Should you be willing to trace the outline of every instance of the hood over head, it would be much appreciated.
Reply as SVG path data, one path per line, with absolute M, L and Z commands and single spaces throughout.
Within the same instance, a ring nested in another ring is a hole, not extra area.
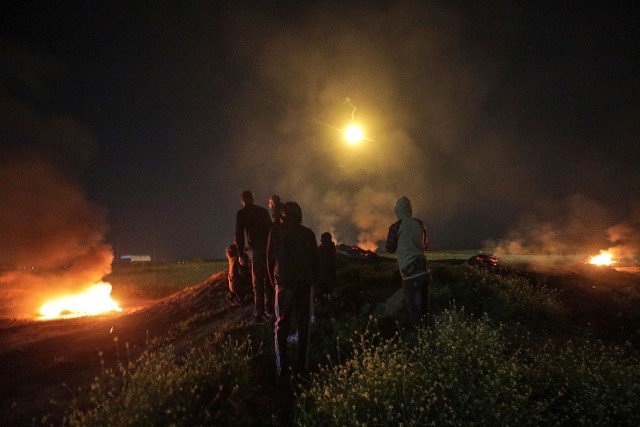
M 395 207 L 395 212 L 398 218 L 401 219 L 412 216 L 412 208 L 410 200 L 405 196 L 401 196 L 397 201 Z

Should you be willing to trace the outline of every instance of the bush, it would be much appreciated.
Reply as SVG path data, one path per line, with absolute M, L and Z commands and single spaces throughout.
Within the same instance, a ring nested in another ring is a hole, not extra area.
M 640 367 L 617 350 L 600 347 L 572 345 L 554 352 L 550 343 L 541 352 L 511 347 L 502 335 L 501 329 L 493 327 L 486 316 L 479 321 L 459 320 L 460 313 L 448 313 L 443 320 L 437 320 L 433 328 L 419 330 L 414 344 L 410 345 L 399 337 L 384 340 L 376 333 L 369 331 L 352 340 L 353 356 L 343 363 L 324 367 L 300 388 L 295 417 L 296 425 L 449 425 L 453 426 L 482 425 L 546 425 L 560 423 L 593 423 L 597 425 L 636 425 L 640 420 L 640 403 L 634 398 L 640 390 Z
M 480 318 L 486 312 L 495 325 L 500 323 L 512 325 L 517 324 L 524 326 L 527 330 L 536 332 L 557 330 L 559 326 L 565 324 L 566 312 L 559 300 L 557 292 L 542 286 L 534 286 L 524 278 L 518 277 L 505 277 L 485 270 L 481 270 L 465 265 L 454 266 L 448 265 L 436 265 L 431 269 L 434 280 L 432 292 L 432 307 L 435 312 L 442 311 L 453 303 L 464 308 L 466 312 Z

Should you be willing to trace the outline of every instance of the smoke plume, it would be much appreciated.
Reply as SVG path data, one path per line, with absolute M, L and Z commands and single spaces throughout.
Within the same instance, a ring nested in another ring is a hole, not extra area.
M 524 215 L 508 234 L 506 238 L 496 242 L 486 241 L 485 246 L 496 248 L 494 254 L 498 256 L 521 255 L 546 255 L 546 262 L 552 262 L 557 255 L 573 257 L 577 260 L 584 261 L 602 251 L 610 252 L 619 265 L 637 265 L 640 260 L 640 223 L 637 209 L 630 209 L 623 213 L 603 205 L 583 195 L 575 194 L 564 200 L 539 203 L 531 212 Z
M 23 316 L 33 316 L 41 303 L 53 296 L 83 289 L 95 283 L 110 272 L 113 255 L 110 246 L 102 241 L 107 228 L 105 211 L 89 202 L 80 187 L 65 176 L 63 172 L 47 161 L 12 157 L 10 161 L 6 159 L 0 169 L 0 234 L 0 261 L 3 271 L 0 277 L 2 300 L 0 315 Z

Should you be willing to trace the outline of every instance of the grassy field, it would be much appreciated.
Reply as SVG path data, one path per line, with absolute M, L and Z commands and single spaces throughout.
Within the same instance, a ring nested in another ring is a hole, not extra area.
M 114 264 L 112 273 L 105 277 L 104 281 L 111 283 L 113 287 L 112 294 L 115 298 L 140 299 L 156 299 L 165 297 L 189 286 L 200 282 L 217 273 L 226 269 L 228 265 L 226 260 L 207 262 L 173 263 L 130 263 Z
M 610 294 L 574 274 L 559 277 L 492 273 L 460 263 L 438 262 L 432 263 L 431 324 L 414 329 L 408 325 L 407 309 L 399 309 L 394 315 L 375 318 L 399 286 L 396 263 L 346 263 L 339 268 L 336 289 L 317 303 L 311 339 L 312 371 L 283 384 L 267 373 L 273 372 L 273 325 L 238 324 L 226 345 L 210 342 L 179 354 L 170 344 L 154 349 L 138 360 L 114 370 L 105 370 L 85 392 L 89 407 L 77 405 L 68 409 L 65 425 L 221 425 L 419 425 L 467 426 L 472 425 L 640 425 L 640 366 L 638 357 L 640 345 L 640 301 L 635 287 L 626 294 Z M 150 297 L 150 291 L 179 289 L 178 276 L 186 286 L 225 268 L 225 262 L 200 265 L 152 265 L 128 266 L 114 270 L 114 289 L 138 286 L 141 296 Z M 479 251 L 432 252 L 430 259 L 465 259 Z M 196 313 L 185 325 L 201 324 L 207 313 Z M 553 290 L 544 283 L 555 283 Z

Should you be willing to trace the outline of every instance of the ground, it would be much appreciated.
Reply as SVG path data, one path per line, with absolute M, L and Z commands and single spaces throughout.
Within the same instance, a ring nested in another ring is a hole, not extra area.
M 59 417 L 66 401 L 71 401 L 79 385 L 87 385 L 100 371 L 102 361 L 109 366 L 135 359 L 155 339 L 170 339 L 178 349 L 187 349 L 216 334 L 222 334 L 248 324 L 251 317 L 252 304 L 241 306 L 233 305 L 225 298 L 228 290 L 225 270 L 202 282 L 161 300 L 140 305 L 140 301 L 124 301 L 125 312 L 117 314 L 54 321 L 0 320 L 0 425 L 16 425 L 39 424 L 33 415 L 53 414 Z M 612 269 L 580 266 L 573 269 L 552 269 L 544 272 L 522 269 L 517 273 L 528 276 L 531 280 L 562 291 L 565 304 L 572 310 L 577 321 L 591 322 L 613 333 L 622 332 L 629 322 L 635 323 L 638 319 L 621 317 L 617 310 L 616 301 L 621 296 L 629 295 L 636 298 L 640 287 L 639 269 L 620 271 Z M 399 288 L 398 283 L 389 284 L 385 281 L 385 295 L 381 301 L 371 301 L 371 312 L 386 299 L 391 306 L 389 295 Z M 354 272 L 353 264 L 343 268 L 342 276 L 347 284 Z M 343 294 L 349 295 L 349 287 L 344 285 Z M 386 264 L 385 269 L 391 271 L 394 264 Z
M 110 367 L 118 361 L 124 362 L 135 359 L 147 347 L 150 340 L 171 336 L 176 345 L 191 346 L 211 335 L 215 331 L 224 331 L 227 325 L 237 325 L 250 316 L 251 306 L 236 307 L 226 300 L 227 287 L 226 272 L 221 272 L 202 282 L 161 300 L 141 308 L 138 301 L 121 303 L 125 307 L 137 306 L 138 310 L 126 309 L 124 313 L 53 321 L 1 320 L 0 326 L 0 425 L 12 425 L 28 423 L 32 414 L 59 413 L 61 406 L 50 401 L 62 402 L 71 400 L 78 385 L 87 384 L 100 370 L 101 360 Z M 203 313 L 202 322 L 183 323 L 198 313 Z

